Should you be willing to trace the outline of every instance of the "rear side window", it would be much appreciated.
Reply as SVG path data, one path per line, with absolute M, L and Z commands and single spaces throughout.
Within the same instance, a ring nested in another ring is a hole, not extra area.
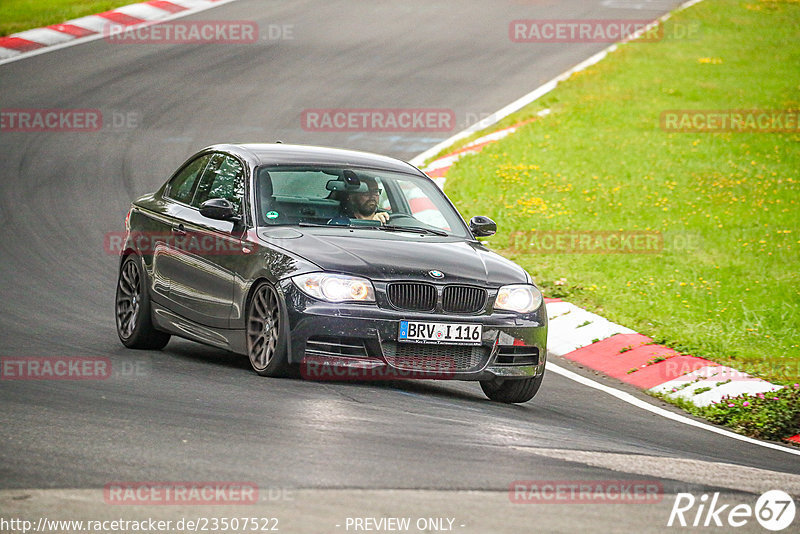
M 191 205 L 199 208 L 202 203 L 209 199 L 220 198 L 230 201 L 240 213 L 244 194 L 244 177 L 243 166 L 236 158 L 221 154 L 216 154 L 204 172 Z
M 191 162 L 182 169 L 170 182 L 165 192 L 167 197 L 186 204 L 190 204 L 192 199 L 196 184 L 201 173 L 206 166 L 211 156 L 209 155 L 204 155 Z

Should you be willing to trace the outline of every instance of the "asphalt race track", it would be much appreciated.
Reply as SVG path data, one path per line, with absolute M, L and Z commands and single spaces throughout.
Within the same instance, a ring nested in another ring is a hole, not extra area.
M 174 338 L 163 352 L 125 350 L 117 338 L 112 311 L 118 258 L 104 250 L 104 234 L 121 231 L 130 200 L 154 189 L 191 153 L 215 142 L 276 140 L 368 150 L 408 159 L 524 94 L 608 45 L 603 43 L 519 44 L 509 41 L 508 26 L 513 19 L 652 19 L 680 3 L 676 1 L 551 0 L 354 2 L 241 0 L 192 16 L 196 19 L 254 20 L 262 28 L 290 24 L 293 38 L 234 45 L 136 45 L 93 41 L 0 66 L 1 108 L 98 108 L 106 118 L 133 117 L 125 124 L 108 124 L 99 132 L 0 132 L 0 330 L 0 356 L 106 356 L 116 373 L 106 381 L 0 381 L 0 512 L 67 517 L 102 512 L 102 486 L 113 481 L 251 481 L 262 487 L 294 492 L 292 498 L 267 503 L 284 522 L 283 532 L 343 532 L 346 515 L 450 515 L 461 532 L 522 532 L 527 524 L 547 530 L 664 531 L 676 492 L 722 492 L 725 502 L 753 502 L 768 484 L 800 496 L 799 457 L 739 441 L 662 418 L 550 372 L 536 399 L 522 406 L 488 403 L 477 383 L 422 382 L 369 384 L 327 383 L 258 378 L 245 358 Z M 660 480 L 666 493 L 660 504 L 631 506 L 587 505 L 544 506 L 509 504 L 508 485 L 517 480 L 644 480 Z M 319 133 L 301 128 L 301 111 L 311 108 L 445 108 L 454 110 L 459 127 L 443 133 Z M 582 373 L 566 361 L 554 362 Z M 162 506 L 158 513 L 178 513 Z

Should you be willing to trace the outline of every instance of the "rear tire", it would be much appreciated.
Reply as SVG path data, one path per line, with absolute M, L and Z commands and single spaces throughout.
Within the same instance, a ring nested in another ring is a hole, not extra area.
M 543 380 L 544 372 L 540 375 L 532 378 L 508 380 L 498 379 L 480 381 L 481 388 L 488 398 L 493 401 L 507 403 L 523 403 L 532 399 L 537 393 Z
M 170 338 L 170 334 L 159 331 L 152 325 L 150 300 L 147 291 L 141 258 L 132 254 L 124 260 L 119 273 L 115 300 L 116 304 L 115 314 L 118 337 L 126 347 L 134 349 L 161 350 L 166 346 Z

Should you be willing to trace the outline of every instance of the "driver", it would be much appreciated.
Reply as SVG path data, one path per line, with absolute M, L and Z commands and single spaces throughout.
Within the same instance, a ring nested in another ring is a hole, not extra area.
M 361 179 L 361 183 L 366 184 L 369 190 L 365 192 L 359 192 L 349 193 L 344 202 L 345 211 L 350 217 L 365 220 L 372 220 L 379 221 L 383 224 L 387 223 L 389 219 L 389 213 L 383 211 L 377 212 L 381 191 L 376 180 L 371 177 L 365 177 Z

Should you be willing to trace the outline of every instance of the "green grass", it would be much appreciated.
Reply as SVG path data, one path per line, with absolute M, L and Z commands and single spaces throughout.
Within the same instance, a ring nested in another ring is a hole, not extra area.
M 106 11 L 136 2 L 136 0 L 1 0 L 0 4 L 0 37 L 29 29 L 56 24 L 80 17 Z
M 713 423 L 727 426 L 740 433 L 761 439 L 777 440 L 797 434 L 800 430 L 800 384 L 795 384 L 774 392 L 754 395 L 744 395 L 724 399 L 720 402 L 704 407 L 699 407 L 680 398 L 669 399 L 659 393 L 654 396 L 670 402 L 697 416 L 706 418 Z M 708 388 L 700 388 L 694 392 L 698 394 Z
M 679 350 L 735 367 L 780 384 L 792 384 L 800 379 L 800 133 L 668 133 L 659 128 L 661 111 L 679 109 L 800 109 L 800 5 L 799 1 L 708 0 L 673 16 L 664 27 L 668 36 L 673 24 L 700 24 L 700 35 L 692 40 L 666 39 L 660 42 L 625 44 L 606 59 L 560 84 L 555 90 L 493 128 L 497 129 L 532 117 L 546 107 L 553 111 L 478 154 L 464 157 L 450 171 L 445 190 L 465 215 L 486 214 L 498 221 L 499 232 L 488 245 L 525 266 L 548 296 L 563 297 Z M 512 233 L 550 230 L 587 231 L 658 231 L 664 236 L 664 248 L 659 254 L 530 254 Z

